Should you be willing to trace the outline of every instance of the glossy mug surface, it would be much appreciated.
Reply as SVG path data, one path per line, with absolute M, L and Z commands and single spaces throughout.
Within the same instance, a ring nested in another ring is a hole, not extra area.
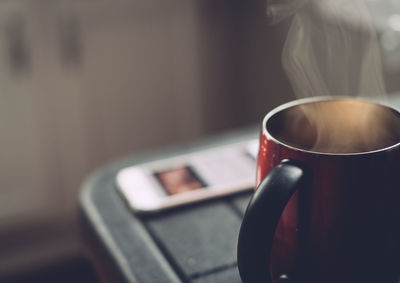
M 317 282 L 321 283 L 340 282 L 361 282 L 398 283 L 400 276 L 400 113 L 393 108 L 371 101 L 349 98 L 337 99 L 322 97 L 296 101 L 283 105 L 272 111 L 264 118 L 261 134 L 257 170 L 257 188 L 249 204 L 242 223 L 238 245 L 238 266 L 243 283 L 257 282 Z

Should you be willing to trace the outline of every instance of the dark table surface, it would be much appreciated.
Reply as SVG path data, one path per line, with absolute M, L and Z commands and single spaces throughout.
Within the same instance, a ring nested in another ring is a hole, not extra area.
M 86 245 L 96 269 L 103 281 L 110 282 L 120 281 L 144 283 L 165 282 L 194 282 L 198 283 L 215 282 L 241 283 L 236 264 L 236 246 L 240 223 L 249 198 L 250 192 L 199 203 L 186 206 L 148 216 L 138 216 L 131 211 L 115 186 L 115 176 L 120 169 L 132 165 L 192 151 L 249 139 L 256 138 L 258 134 L 256 127 L 224 135 L 186 146 L 178 146 L 149 154 L 133 155 L 100 169 L 87 180 L 82 189 L 80 199 Z
M 100 169 L 87 180 L 81 191 L 80 201 L 86 245 L 97 271 L 104 282 L 132 282 L 143 283 L 166 282 L 177 282 L 216 283 L 221 282 L 240 283 L 236 262 L 236 247 L 239 227 L 250 196 L 250 192 L 187 206 L 145 217 L 136 216 L 129 208 L 115 187 L 115 175 L 122 168 L 147 161 L 153 160 L 238 141 L 242 141 L 258 137 L 257 127 L 224 135 L 186 146 L 179 146 L 154 152 L 150 154 L 133 155 Z M 400 105 L 400 96 L 392 96 L 389 101 L 394 105 Z

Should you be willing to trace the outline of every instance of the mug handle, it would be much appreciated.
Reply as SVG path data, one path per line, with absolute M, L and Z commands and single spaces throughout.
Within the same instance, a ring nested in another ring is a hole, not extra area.
M 246 211 L 240 228 L 237 251 L 238 265 L 240 276 L 244 283 L 272 283 L 270 271 L 270 256 L 275 230 L 284 209 L 289 200 L 296 190 L 305 185 L 307 181 L 311 180 L 311 175 L 306 167 L 298 161 L 285 159 L 267 175 L 259 185 L 250 201 Z

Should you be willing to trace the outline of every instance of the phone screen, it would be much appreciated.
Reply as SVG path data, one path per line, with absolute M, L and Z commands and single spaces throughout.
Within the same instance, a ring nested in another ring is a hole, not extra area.
M 155 177 L 163 190 L 168 195 L 175 195 L 181 193 L 203 189 L 210 187 L 221 187 L 223 188 L 246 182 L 250 184 L 253 182 L 255 169 L 255 160 L 248 149 L 228 148 L 224 148 L 217 151 L 203 152 L 200 154 L 193 155 L 187 159 L 185 165 L 176 166 L 153 172 L 154 177 Z
M 185 167 L 181 167 L 154 173 L 154 175 L 158 180 L 162 187 L 168 195 L 173 195 L 185 192 L 197 190 L 206 187 L 206 185 L 194 172 L 192 168 L 188 166 L 183 166 Z

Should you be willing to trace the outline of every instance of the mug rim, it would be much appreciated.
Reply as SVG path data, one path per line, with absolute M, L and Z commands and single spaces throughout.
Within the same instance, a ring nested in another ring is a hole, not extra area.
M 282 104 L 268 112 L 265 116 L 262 123 L 262 135 L 264 135 L 269 139 L 273 141 L 277 144 L 281 145 L 292 150 L 315 155 L 336 156 L 352 156 L 365 155 L 377 153 L 385 152 L 400 146 L 400 141 L 392 145 L 378 149 L 369 151 L 352 152 L 348 153 L 342 153 L 326 152 L 303 149 L 286 143 L 274 137 L 267 129 L 267 123 L 272 117 L 281 112 L 290 108 L 301 105 L 306 104 L 318 102 L 330 101 L 349 100 L 358 101 L 375 104 L 383 107 L 395 112 L 400 118 L 400 110 L 396 108 L 384 101 L 368 98 L 363 97 L 341 96 L 317 96 L 315 97 L 311 97 L 298 99 L 290 101 L 286 103 Z

